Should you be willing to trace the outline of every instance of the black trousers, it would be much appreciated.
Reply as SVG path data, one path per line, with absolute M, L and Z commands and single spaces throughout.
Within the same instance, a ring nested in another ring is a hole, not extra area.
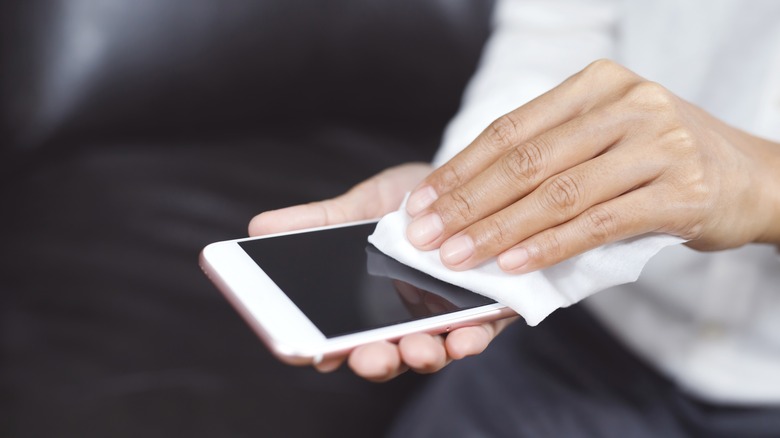
M 557 312 L 537 327 L 530 328 L 518 323 L 509 328 L 482 354 L 452 364 L 432 379 L 424 391 L 405 409 L 391 433 L 393 437 L 697 437 L 780 437 L 780 407 L 751 408 L 713 405 L 692 398 L 633 354 L 616 340 L 582 307 L 575 306 Z

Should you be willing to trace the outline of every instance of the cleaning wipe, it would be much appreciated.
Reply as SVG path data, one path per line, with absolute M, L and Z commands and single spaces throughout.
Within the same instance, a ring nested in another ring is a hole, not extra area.
M 664 247 L 685 242 L 682 238 L 662 234 L 648 234 L 602 246 L 545 269 L 525 274 L 508 274 L 501 270 L 494 258 L 469 271 L 451 271 L 440 262 L 439 250 L 421 251 L 412 246 L 406 237 L 406 228 L 412 219 L 405 212 L 405 200 L 399 210 L 383 217 L 368 240 L 378 249 L 398 261 L 437 278 L 491 298 L 511 308 L 525 319 L 528 325 L 535 326 L 556 309 L 569 306 L 594 293 L 616 285 L 636 281 L 649 259 Z

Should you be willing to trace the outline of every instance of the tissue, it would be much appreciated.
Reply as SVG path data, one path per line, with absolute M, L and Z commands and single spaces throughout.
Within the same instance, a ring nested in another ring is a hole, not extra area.
M 612 286 L 636 281 L 647 262 L 662 248 L 685 242 L 680 238 L 663 234 L 648 234 L 602 246 L 542 270 L 520 275 L 505 273 L 499 268 L 494 259 L 468 271 L 452 271 L 441 263 L 438 250 L 422 251 L 415 248 L 408 242 L 405 232 L 411 218 L 405 213 L 405 201 L 398 210 L 383 217 L 368 240 L 379 250 L 398 261 L 444 281 L 486 296 L 511 308 L 525 319 L 528 325 L 535 326 L 556 309 L 569 306 L 592 294 Z

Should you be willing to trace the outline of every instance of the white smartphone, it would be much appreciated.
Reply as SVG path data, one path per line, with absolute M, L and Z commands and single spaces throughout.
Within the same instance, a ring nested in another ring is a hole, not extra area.
M 285 362 L 298 365 L 316 363 L 326 358 L 345 354 L 357 346 L 380 340 L 396 340 L 407 334 L 422 332 L 434 334 L 515 315 L 512 310 L 490 299 L 436 279 L 400 263 L 381 253 L 366 241 L 377 223 L 369 221 L 274 235 L 213 243 L 204 248 L 200 256 L 200 264 L 205 273 L 232 304 L 277 357 Z

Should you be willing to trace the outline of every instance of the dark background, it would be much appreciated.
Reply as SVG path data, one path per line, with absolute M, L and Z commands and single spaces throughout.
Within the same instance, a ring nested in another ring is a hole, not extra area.
M 389 165 L 412 160 L 430 160 L 446 121 L 456 111 L 463 86 L 474 69 L 487 32 L 490 3 L 480 0 L 177 1 L 173 0 L 4 0 L 0 7 L 0 340 L 0 435 L 16 437 L 193 436 L 380 436 L 400 404 L 426 380 L 410 374 L 383 385 L 365 383 L 345 370 L 329 375 L 283 365 L 275 360 L 197 268 L 197 252 L 208 242 L 244 236 L 249 219 L 259 211 L 333 196 Z

